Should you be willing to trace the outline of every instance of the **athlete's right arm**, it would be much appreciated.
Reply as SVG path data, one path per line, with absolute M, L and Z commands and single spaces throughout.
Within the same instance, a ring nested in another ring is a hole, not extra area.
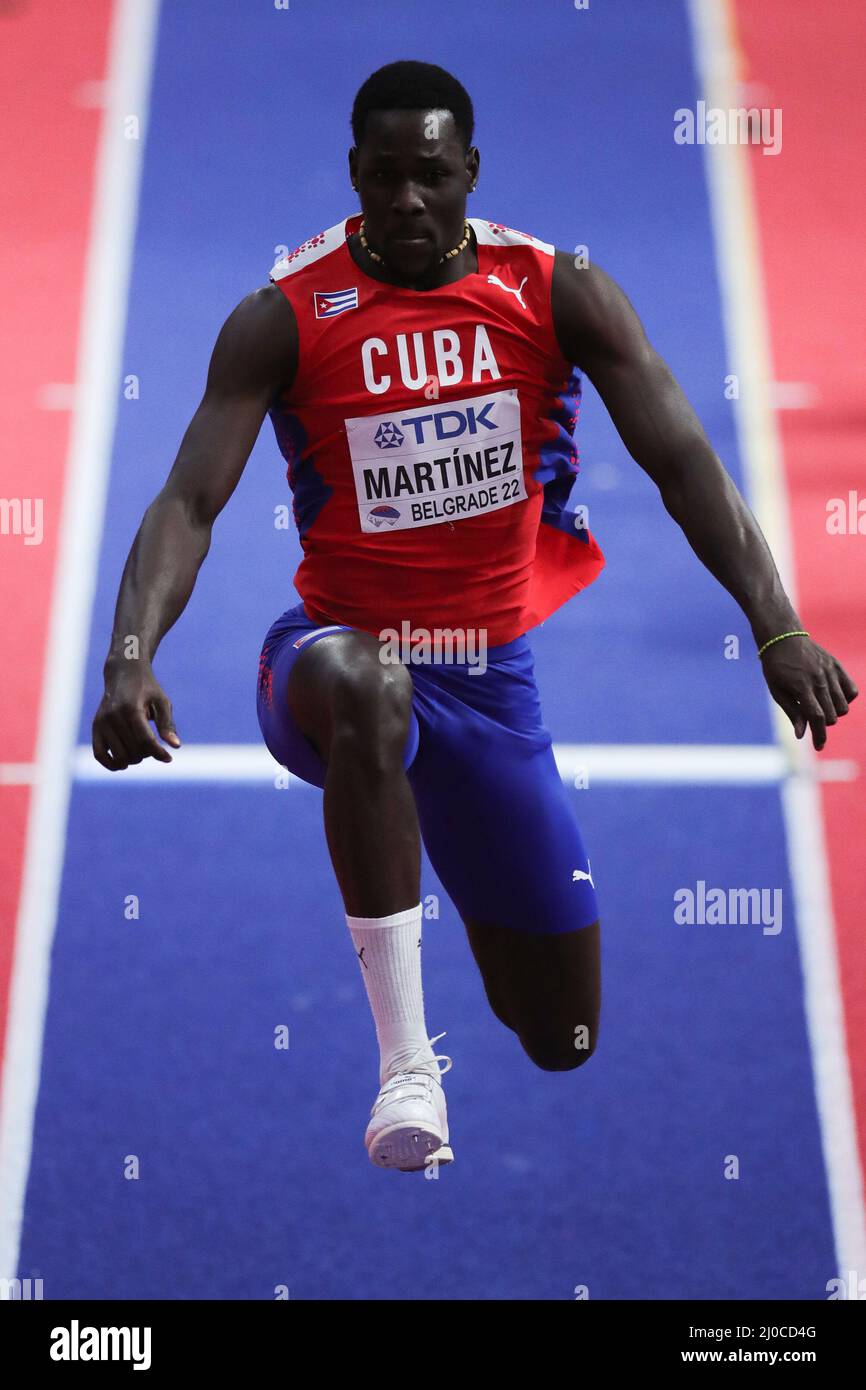
M 272 285 L 254 292 L 239 304 L 222 327 L 212 354 L 204 396 L 186 432 L 166 482 L 146 512 L 129 553 L 119 589 L 112 638 L 104 669 L 105 693 L 93 721 L 92 742 L 95 759 L 109 770 L 121 770 L 150 756 L 168 763 L 172 759 L 147 722 L 152 718 L 161 739 L 177 748 L 180 743 L 174 725 L 170 702 L 153 675 L 152 660 L 161 639 L 183 612 L 210 544 L 213 524 L 237 485 L 270 405 L 279 393 L 292 384 L 297 364 L 297 326 L 291 307 L 279 288 Z

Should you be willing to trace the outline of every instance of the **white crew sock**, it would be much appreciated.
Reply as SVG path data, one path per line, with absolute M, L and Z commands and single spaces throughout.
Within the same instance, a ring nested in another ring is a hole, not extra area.
M 380 1051 L 380 1085 L 411 1062 L 413 1068 L 439 1072 L 429 1041 L 424 1016 L 421 969 L 421 937 L 422 909 L 419 905 L 381 918 L 346 917 L 359 962 L 375 1024 Z

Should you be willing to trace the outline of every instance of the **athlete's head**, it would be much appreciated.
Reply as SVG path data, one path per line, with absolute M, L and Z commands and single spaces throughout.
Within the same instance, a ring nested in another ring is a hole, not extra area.
M 460 82 L 441 67 L 423 62 L 401 61 L 384 66 L 372 74 L 357 92 L 352 111 L 352 128 L 355 144 L 349 153 L 350 175 L 360 197 L 368 242 L 394 270 L 407 278 L 422 278 L 462 238 L 467 194 L 477 180 L 480 154 L 471 143 L 474 126 L 472 102 Z

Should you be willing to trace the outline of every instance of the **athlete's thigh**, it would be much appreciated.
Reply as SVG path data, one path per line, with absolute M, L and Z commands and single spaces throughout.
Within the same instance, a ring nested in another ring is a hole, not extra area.
M 322 630 L 320 636 L 313 632 L 296 657 L 286 678 L 285 694 L 289 711 L 300 728 L 313 743 L 322 757 L 326 757 L 335 712 L 335 694 L 338 687 L 352 686 L 346 692 L 348 699 L 359 701 L 364 687 L 377 683 L 384 669 L 379 661 L 379 643 L 372 634 L 352 629 L 329 632 Z
M 598 920 L 599 915 L 592 870 L 570 800 L 562 784 L 550 745 L 531 747 L 495 732 L 489 736 L 484 721 L 471 722 L 459 742 L 443 739 L 437 729 L 431 738 L 425 725 L 418 756 L 410 774 L 428 856 L 462 917 L 541 937 L 569 934 Z
M 542 1065 L 579 1065 L 594 1048 L 600 1005 L 600 944 L 599 911 L 591 867 L 568 793 L 563 785 L 544 729 L 511 731 L 468 710 L 452 720 L 450 709 L 438 721 L 429 737 L 422 736 L 420 754 L 410 774 L 425 844 L 431 862 L 462 918 L 494 1012 L 518 1033 L 528 1052 Z
M 382 684 L 378 678 L 384 669 L 378 659 L 379 644 L 373 635 L 343 625 L 318 626 L 304 617 L 300 604 L 271 626 L 260 655 L 257 691 L 257 712 L 264 740 L 275 759 L 304 780 L 321 788 L 325 786 L 328 749 L 333 720 L 335 690 L 340 687 L 342 702 L 364 704 L 363 689 Z M 418 722 L 411 713 L 404 754 L 404 766 L 410 765 L 418 744 Z M 412 687 L 402 668 L 396 673 L 386 675 L 384 685 Z

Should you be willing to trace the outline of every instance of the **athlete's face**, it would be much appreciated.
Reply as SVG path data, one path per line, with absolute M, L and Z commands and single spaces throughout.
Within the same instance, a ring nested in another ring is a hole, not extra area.
M 362 146 L 349 152 L 350 174 L 359 194 L 365 221 L 365 235 L 372 248 L 385 258 L 386 268 L 409 280 L 422 278 L 435 267 L 443 255 L 463 239 L 466 196 L 478 177 L 479 155 L 474 147 L 465 153 L 451 112 L 441 110 L 372 111 L 366 121 Z

